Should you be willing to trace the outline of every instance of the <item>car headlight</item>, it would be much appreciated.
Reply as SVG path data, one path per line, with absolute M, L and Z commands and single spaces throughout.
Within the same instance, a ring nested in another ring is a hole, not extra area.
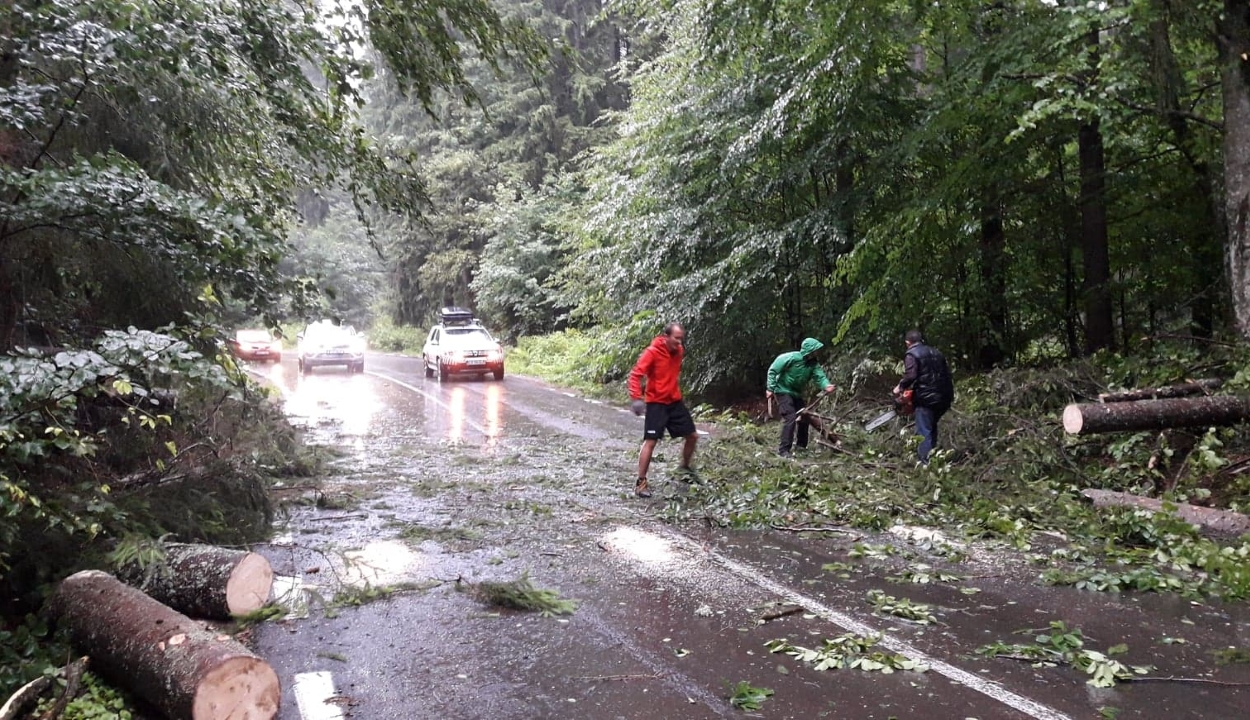
M 280 352 L 283 347 L 281 341 L 275 341 L 270 344 L 270 349 L 274 352 Z
M 502 360 L 502 352 L 499 350 L 493 350 L 488 353 L 487 357 L 488 361 L 493 362 L 497 362 Z

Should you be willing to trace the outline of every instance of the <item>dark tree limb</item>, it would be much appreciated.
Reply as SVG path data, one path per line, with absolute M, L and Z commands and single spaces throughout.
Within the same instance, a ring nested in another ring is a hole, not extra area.
M 90 659 L 85 656 L 74 661 L 65 667 L 64 671 L 66 686 L 63 693 L 41 717 L 40 720 L 57 720 L 65 710 L 68 705 L 79 693 L 82 678 Z
M 1145 400 L 1175 398 L 1196 395 L 1209 395 L 1211 391 L 1219 389 L 1223 381 L 1219 379 L 1205 379 L 1161 387 L 1129 390 L 1099 394 L 1098 400 L 1103 403 L 1128 402 Z

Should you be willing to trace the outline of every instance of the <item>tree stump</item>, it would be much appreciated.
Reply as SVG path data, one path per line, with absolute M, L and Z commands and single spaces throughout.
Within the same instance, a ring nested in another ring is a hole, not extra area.
M 259 554 L 207 545 L 180 544 L 166 544 L 166 558 L 164 564 L 144 570 L 132 564 L 119 571 L 119 578 L 142 590 L 154 599 L 192 617 L 228 619 L 256 611 L 267 603 L 272 589 L 273 575 L 269 561 Z
M 1250 399 L 1233 396 L 1206 397 L 1150 400 L 1130 402 L 1075 404 L 1066 406 L 1062 420 L 1065 431 L 1071 434 L 1091 434 L 1107 432 L 1153 430 L 1181 427 L 1221 426 L 1239 423 L 1250 417 Z
M 161 710 L 173 720 L 271 720 L 277 715 L 281 695 L 278 677 L 271 667 L 231 637 L 206 628 L 103 572 L 88 569 L 62 580 L 50 601 L 51 617 L 68 630 L 73 643 L 91 657 L 93 669 Z

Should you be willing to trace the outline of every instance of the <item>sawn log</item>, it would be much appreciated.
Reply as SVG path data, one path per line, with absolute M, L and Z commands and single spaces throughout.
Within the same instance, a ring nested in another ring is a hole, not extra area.
M 1209 397 L 1150 400 L 1131 402 L 1072 404 L 1065 408 L 1062 420 L 1065 431 L 1071 434 L 1090 434 L 1106 432 L 1152 430 L 1180 427 L 1220 426 L 1236 424 L 1250 418 L 1250 399 L 1236 396 Z
M 51 616 L 68 631 L 72 642 L 92 658 L 92 669 L 155 706 L 173 720 L 270 720 L 277 715 L 281 696 L 278 678 L 270 666 L 228 635 L 210 630 L 103 572 L 88 569 L 62 580 L 50 601 Z
M 208 545 L 172 543 L 165 546 L 166 556 L 164 563 L 144 569 L 132 564 L 120 570 L 117 577 L 145 592 L 154 599 L 192 617 L 223 619 L 245 615 L 263 607 L 268 601 L 274 580 L 270 563 L 260 554 Z
M 1175 506 L 1175 515 L 1184 520 L 1197 526 L 1201 529 L 1223 535 L 1238 536 L 1250 531 L 1250 518 L 1243 514 L 1225 510 L 1201 507 L 1178 502 Z M 1162 501 L 1121 492 L 1091 489 L 1082 490 L 1082 495 L 1093 503 L 1094 507 L 1126 507 L 1137 508 L 1160 512 L 1164 510 Z
M 1184 397 L 1196 395 L 1206 395 L 1222 386 L 1223 381 L 1219 379 L 1205 379 L 1196 381 L 1154 388 L 1138 389 L 1099 394 L 1098 401 L 1104 403 L 1126 402 Z

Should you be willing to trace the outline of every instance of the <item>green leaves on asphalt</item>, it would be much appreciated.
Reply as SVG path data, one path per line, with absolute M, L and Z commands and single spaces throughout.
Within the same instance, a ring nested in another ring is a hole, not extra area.
M 731 706 L 746 711 L 760 710 L 764 701 L 775 694 L 773 690 L 750 685 L 748 681 L 741 681 L 730 688 L 730 694 L 729 699 Z
M 849 669 L 873 672 L 892 673 L 896 671 L 926 672 L 928 667 L 922 663 L 903 656 L 874 649 L 880 640 L 880 636 L 862 637 L 849 633 L 830 639 L 825 639 L 819 648 L 808 648 L 794 644 L 783 638 L 764 643 L 771 653 L 783 653 L 819 671 Z
M 1045 631 L 1024 630 L 1020 633 L 1037 633 L 1034 643 L 1020 644 L 995 643 L 978 648 L 975 653 L 992 658 L 1001 657 L 1016 660 L 1031 662 L 1036 666 L 1051 667 L 1058 665 L 1069 665 L 1089 675 L 1088 684 L 1095 687 L 1112 687 L 1118 682 L 1131 681 L 1150 672 L 1153 668 L 1147 665 L 1130 666 L 1113 658 L 1128 652 L 1127 644 L 1114 645 L 1102 653 L 1085 647 L 1086 638 L 1079 628 L 1071 628 L 1061 621 L 1053 621 Z

